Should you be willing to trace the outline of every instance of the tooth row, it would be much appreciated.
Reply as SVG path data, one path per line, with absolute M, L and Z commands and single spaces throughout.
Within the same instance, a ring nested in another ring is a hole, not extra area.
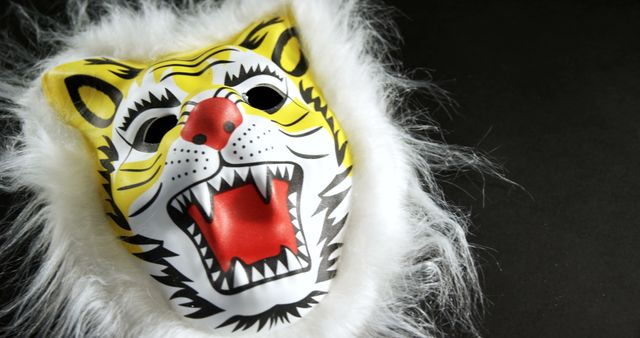
M 287 180 L 291 180 L 294 168 L 294 164 L 277 163 L 279 164 L 269 164 L 240 167 L 226 167 L 217 175 L 208 182 L 211 188 L 216 192 L 227 189 L 231 187 L 237 186 L 245 182 L 251 177 L 254 183 L 265 200 L 267 200 L 270 191 L 271 177 L 273 177 Z
M 280 255 L 269 259 L 275 259 L 275 265 L 273 261 L 269 264 L 264 261 L 255 263 L 250 266 L 246 265 L 239 260 L 234 260 L 232 268 L 229 272 L 216 271 L 212 274 L 212 278 L 221 290 L 228 290 L 232 288 L 238 288 L 253 283 L 259 282 L 263 280 L 286 274 L 290 272 L 300 270 L 309 266 L 308 259 L 305 255 L 297 256 L 289 249 L 284 247 Z M 262 269 L 256 268 L 261 265 Z
M 212 209 L 211 193 L 206 183 L 201 183 L 197 185 L 185 190 L 176 197 L 175 197 L 171 203 L 172 206 L 183 213 L 185 213 L 191 204 L 197 204 L 210 221 L 211 217 Z
M 205 238 L 200 231 L 198 227 L 195 223 L 193 223 L 185 229 L 196 244 L 196 247 L 205 263 L 208 268 L 212 271 L 216 271 L 220 269 L 217 263 L 214 259 L 212 254 L 209 248 Z
M 270 176 L 287 180 L 291 179 L 295 167 L 291 164 L 269 164 L 247 167 L 236 167 L 223 169 L 222 171 L 208 182 L 203 182 L 184 191 L 174 198 L 170 205 L 184 214 L 191 204 L 197 204 L 210 221 L 211 217 L 212 207 L 211 197 L 213 193 L 218 192 L 223 189 L 239 185 L 245 182 L 251 177 L 262 196 L 267 201 L 271 183 Z M 289 196 L 291 203 L 295 205 L 296 193 Z

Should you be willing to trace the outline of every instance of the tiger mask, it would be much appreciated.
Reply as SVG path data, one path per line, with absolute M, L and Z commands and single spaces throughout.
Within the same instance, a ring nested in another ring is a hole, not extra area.
M 211 328 L 232 331 L 279 326 L 301 317 L 329 291 L 330 280 L 335 276 L 342 235 L 349 211 L 351 180 L 351 157 L 345 134 L 315 85 L 292 23 L 287 18 L 275 17 L 254 24 L 229 43 L 146 62 L 96 57 L 60 65 L 45 74 L 43 85 L 48 100 L 63 120 L 80 131 L 96 156 L 97 178 L 103 187 L 104 206 L 116 234 L 158 285 L 173 309 L 184 316 Z

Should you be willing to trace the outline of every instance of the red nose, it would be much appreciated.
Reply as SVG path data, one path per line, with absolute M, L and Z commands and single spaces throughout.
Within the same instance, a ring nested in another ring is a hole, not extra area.
M 231 101 L 225 98 L 220 98 L 216 97 L 203 100 L 196 105 L 190 113 L 185 126 L 181 132 L 181 136 L 184 140 L 192 142 L 199 145 L 203 144 L 217 150 L 222 149 L 227 143 L 231 134 L 242 122 L 242 116 L 236 105 Z

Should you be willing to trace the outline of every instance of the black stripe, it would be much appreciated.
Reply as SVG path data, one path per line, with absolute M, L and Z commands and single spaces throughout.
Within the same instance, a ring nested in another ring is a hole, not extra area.
M 213 62 L 205 67 L 201 70 L 197 72 L 192 73 L 186 72 L 176 72 L 170 73 L 162 77 L 160 81 L 162 81 L 168 77 L 173 76 L 179 75 L 194 76 L 198 76 L 200 75 L 210 68 L 216 65 L 221 64 L 233 63 L 234 61 L 223 60 L 219 60 Z
M 152 198 L 139 209 L 135 212 L 129 215 L 129 217 L 134 217 L 141 213 L 150 207 L 152 203 L 156 200 L 159 195 L 162 188 L 162 184 L 161 182 L 158 189 Z
M 306 117 L 309 113 L 308 110 L 306 113 L 301 116 L 301 117 L 294 121 L 288 124 L 283 124 L 275 120 L 271 120 L 271 121 L 280 125 L 284 127 L 288 127 L 292 126 L 296 124 Z
M 218 97 L 219 93 L 223 90 L 229 87 L 224 86 L 226 87 L 221 87 L 217 89 L 214 93 L 213 97 Z
M 288 146 L 286 146 L 289 151 L 296 156 L 305 159 L 317 159 L 322 158 L 328 156 L 328 154 L 314 155 L 305 154 L 299 153 L 293 150 Z
M 162 154 L 159 154 L 158 156 L 150 166 L 146 168 L 142 169 L 120 169 L 120 171 L 131 172 L 143 172 L 148 170 L 152 168 L 157 162 L 160 158 Z
M 180 109 L 181 109 L 181 110 L 185 108 L 185 106 L 189 105 L 190 104 L 195 105 L 193 106 L 197 105 L 198 102 L 194 101 L 188 101 L 183 104 L 182 105 Z
M 151 181 L 158 173 L 161 167 L 159 166 L 152 176 L 147 179 L 147 180 L 130 185 L 118 188 L 117 190 L 119 191 L 131 189 L 145 184 Z
M 310 135 L 315 133 L 323 128 L 323 127 L 319 126 L 321 127 L 317 127 L 312 130 L 309 131 L 301 134 L 290 134 L 281 130 L 278 130 L 282 133 L 287 136 L 292 137 L 302 137 Z
M 202 60 L 195 64 L 191 65 L 187 65 L 179 63 L 175 63 L 166 65 L 159 66 L 153 69 L 154 72 L 159 69 L 173 66 L 188 67 L 194 68 L 200 65 L 206 60 L 211 57 L 219 53 L 227 51 L 238 51 L 237 49 L 231 48 L 226 48 L 214 52 L 207 56 Z M 192 59 L 188 60 L 172 59 L 161 61 L 164 62 L 173 61 L 184 62 L 189 63 L 187 62 L 192 62 L 203 56 L 206 53 L 218 47 L 214 47 L 202 53 L 196 57 Z

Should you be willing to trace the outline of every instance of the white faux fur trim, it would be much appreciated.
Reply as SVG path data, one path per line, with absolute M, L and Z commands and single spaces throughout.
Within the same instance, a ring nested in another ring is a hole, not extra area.
M 473 315 L 479 294 L 475 268 L 465 237 L 465 223 L 444 204 L 433 175 L 433 168 L 446 169 L 479 164 L 479 158 L 429 140 L 414 140 L 394 119 L 411 120 L 410 112 L 399 111 L 400 93 L 412 84 L 385 67 L 387 47 L 383 31 L 393 28 L 385 21 L 374 20 L 376 9 L 356 0 L 320 0 L 310 1 L 250 0 L 170 6 L 157 1 L 141 1 L 136 10 L 108 1 L 99 21 L 91 21 L 85 10 L 89 1 L 73 0 L 70 7 L 82 9 L 73 14 L 76 24 L 68 33 L 48 36 L 63 41 L 65 48 L 36 68 L 39 73 L 61 63 L 97 55 L 125 59 L 149 60 L 163 54 L 199 48 L 225 40 L 266 15 L 290 9 L 317 83 L 348 136 L 353 152 L 353 204 L 337 277 L 324 301 L 295 325 L 259 336 L 265 337 L 439 336 L 444 324 L 474 334 Z M 195 329 L 169 309 L 157 294 L 150 278 L 136 267 L 132 257 L 111 233 L 100 201 L 93 163 L 79 134 L 56 119 L 42 96 L 39 78 L 25 85 L 7 77 L 0 94 L 18 105 L 12 109 L 23 126 L 18 143 L 8 151 L 1 168 L 7 190 L 28 189 L 36 193 L 30 208 L 19 217 L 6 237 L 16 239 L 26 233 L 36 233 L 37 241 L 31 244 L 31 258 L 41 259 L 43 264 L 30 281 L 28 291 L 5 309 L 21 315 L 7 331 L 21 336 L 48 329 L 51 336 L 205 337 L 212 334 Z

